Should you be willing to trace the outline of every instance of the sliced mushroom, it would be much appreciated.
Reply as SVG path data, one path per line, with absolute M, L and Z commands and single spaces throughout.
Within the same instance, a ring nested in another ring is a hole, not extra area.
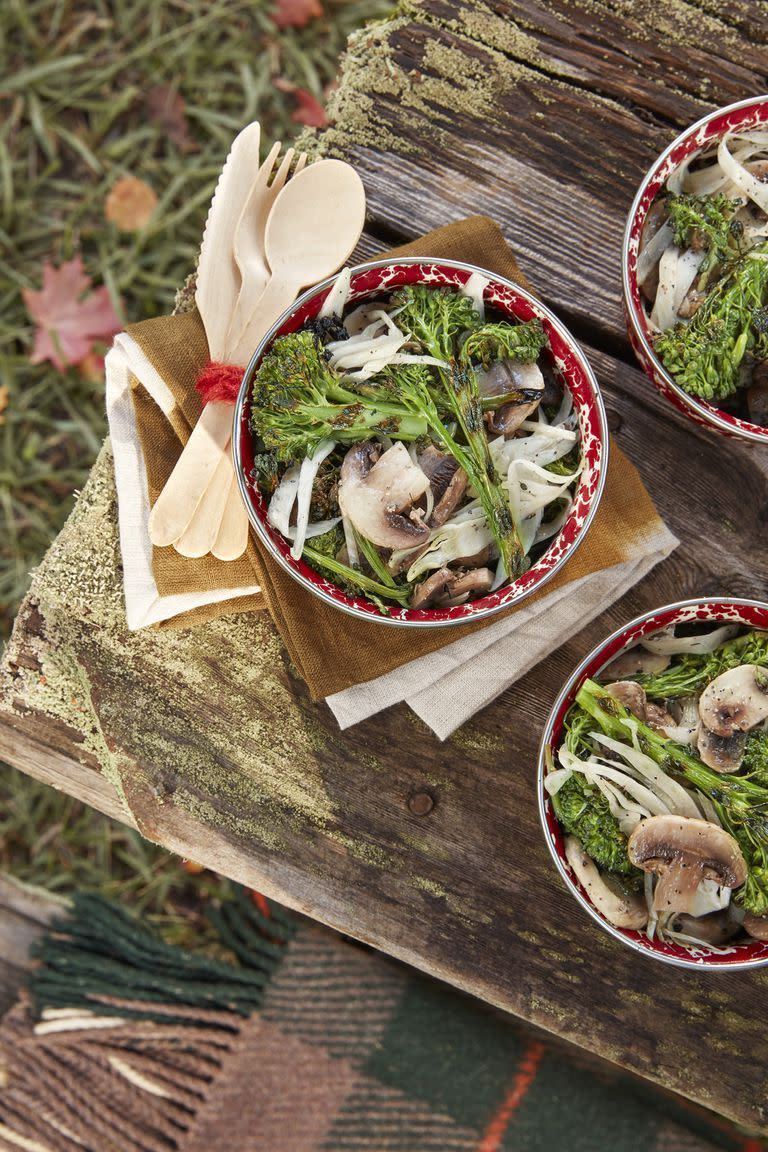
M 341 467 L 338 500 L 341 511 L 364 537 L 380 547 L 395 549 L 418 546 L 428 540 L 430 531 L 413 508 L 413 504 L 426 492 L 429 482 L 422 469 L 413 463 L 404 445 L 398 442 L 382 454 L 379 445 L 367 441 L 353 446 L 347 453 Z
M 670 735 L 668 730 L 675 727 L 674 720 L 670 713 L 663 707 L 652 701 L 646 701 L 645 720 L 646 724 L 655 731 L 659 732 L 665 735 Z
M 475 569 L 465 572 L 456 572 L 447 567 L 443 567 L 430 575 L 416 587 L 411 597 L 410 606 L 414 608 L 422 608 L 434 603 L 445 606 L 451 606 L 463 602 L 474 594 L 482 594 L 490 590 L 494 579 L 494 573 L 487 568 Z
M 630 836 L 628 843 L 628 855 L 633 864 L 658 876 L 652 905 L 656 911 L 690 913 L 700 882 L 705 879 L 713 880 L 720 886 L 732 888 L 740 886 L 747 878 L 747 866 L 737 842 L 718 825 L 702 820 L 671 815 L 660 815 L 643 819 Z
M 623 680 L 607 684 L 606 689 L 635 716 L 656 731 L 667 734 L 667 728 L 674 727 L 674 719 L 664 708 L 649 700 L 643 687 L 634 680 Z
M 579 840 L 572 836 L 566 836 L 565 841 L 565 852 L 568 863 L 596 909 L 613 925 L 620 928 L 639 930 L 645 926 L 648 920 L 648 911 L 644 900 L 638 895 L 625 893 L 610 887 L 606 880 L 600 873 L 593 860 L 588 856 Z
M 430 444 L 418 458 L 419 465 L 429 479 L 435 501 L 430 523 L 432 527 L 442 526 L 460 504 L 468 484 L 468 477 L 464 471 L 451 456 L 441 452 Z
M 674 931 L 699 940 L 703 943 L 714 945 L 722 945 L 736 937 L 740 931 L 740 925 L 730 914 L 727 908 L 701 916 L 692 916 L 685 913 L 676 914 L 669 925 Z
M 702 693 L 699 702 L 699 712 L 703 725 L 719 736 L 727 737 L 736 732 L 746 732 L 768 717 L 768 670 L 755 665 L 745 664 L 724 672 L 710 683 Z
M 606 685 L 606 690 L 636 717 L 641 720 L 645 721 L 647 699 L 645 691 L 636 681 L 628 680 L 620 680 Z
M 489 433 L 495 435 L 502 435 L 506 438 L 510 438 L 519 428 L 522 423 L 535 411 L 540 401 L 537 399 L 532 401 L 512 402 L 505 404 L 493 411 L 486 413 L 486 423 Z
M 764 941 L 768 941 L 768 917 L 758 916 L 748 912 L 743 916 L 743 928 L 753 938 Z
M 471 598 L 476 598 L 490 591 L 494 581 L 494 574 L 489 568 L 476 568 L 459 574 L 455 574 L 448 586 L 450 595 L 444 600 L 439 598 L 438 603 L 444 606 L 451 607 L 462 603 Z
M 642 251 L 653 237 L 666 222 L 669 217 L 665 198 L 659 198 L 653 202 L 646 216 L 641 235 L 640 250 Z M 658 260 L 656 266 L 652 272 L 647 275 L 641 286 L 641 292 L 649 303 L 654 303 L 659 281 Z
M 541 370 L 537 363 L 520 363 L 513 361 L 500 361 L 494 363 L 489 369 L 478 373 L 480 397 L 500 397 L 513 395 L 511 399 L 493 411 L 486 413 L 486 423 L 490 434 L 511 437 L 523 421 L 534 412 L 544 395 L 545 383 Z
M 626 679 L 639 674 L 654 674 L 663 670 L 670 664 L 671 656 L 650 652 L 641 647 L 635 646 L 621 653 L 601 671 L 601 680 L 607 676 L 620 680 Z
M 688 319 L 692 318 L 701 306 L 706 298 L 707 293 L 701 292 L 694 288 L 691 288 L 683 300 L 677 312 L 678 316 L 682 318 Z
M 743 758 L 747 739 L 746 734 L 737 731 L 728 736 L 720 736 L 713 732 L 702 723 L 698 731 L 697 748 L 701 760 L 715 771 L 721 773 L 728 773 L 737 771 Z
M 487 370 L 479 370 L 477 374 L 480 397 L 500 397 L 512 393 L 521 393 L 532 392 L 540 395 L 523 395 L 519 398 L 539 401 L 545 388 L 545 382 L 541 370 L 536 362 L 523 363 L 515 361 L 495 361 Z

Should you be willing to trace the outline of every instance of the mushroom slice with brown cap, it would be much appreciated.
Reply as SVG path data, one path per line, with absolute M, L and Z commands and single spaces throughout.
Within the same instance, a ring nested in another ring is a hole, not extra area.
M 645 690 L 636 681 L 628 680 L 620 680 L 606 685 L 606 690 L 635 716 L 644 722 L 646 714 L 647 699 Z
M 726 671 L 710 682 L 701 695 L 699 702 L 699 711 L 702 722 L 709 730 L 722 737 L 729 737 L 735 732 L 746 732 L 768 717 L 768 670 L 755 665 L 745 664 Z
M 704 725 L 700 724 L 697 740 L 697 747 L 700 758 L 708 766 L 718 773 L 728 773 L 737 771 L 743 759 L 747 737 L 745 733 L 737 731 L 728 736 L 719 736 Z
M 645 902 L 639 895 L 626 893 L 609 885 L 576 837 L 569 836 L 565 837 L 565 852 L 568 863 L 596 909 L 615 927 L 638 930 L 644 927 L 648 920 L 648 912 Z
M 442 453 L 430 444 L 419 456 L 418 461 L 419 465 L 429 479 L 435 502 L 430 521 L 432 527 L 441 527 L 460 504 L 468 484 L 468 477 L 451 455 Z
M 476 568 L 460 573 L 454 573 L 452 578 L 448 585 L 448 596 L 444 599 L 438 599 L 438 603 L 443 606 L 451 607 L 462 603 L 469 599 L 483 595 L 491 589 L 496 574 L 487 568 Z
M 764 941 L 768 941 L 768 917 L 757 916 L 751 913 L 745 913 L 743 920 L 743 928 L 752 938 Z
M 654 730 L 666 734 L 666 728 L 674 726 L 674 719 L 665 709 L 649 700 L 643 687 L 634 680 L 621 680 L 606 685 L 606 690 L 628 709 L 635 716 Z
M 739 934 L 740 926 L 738 922 L 730 913 L 729 909 L 725 908 L 702 916 L 692 916 L 686 913 L 679 913 L 674 916 L 670 925 L 672 930 L 714 946 L 725 944 Z
M 413 509 L 414 502 L 426 492 L 430 482 L 421 468 L 414 464 L 403 444 L 398 442 L 381 455 L 380 445 L 364 442 L 353 446 L 347 453 L 341 467 L 338 497 L 340 509 L 361 535 L 378 546 L 393 549 L 416 547 L 429 539 L 429 528 L 419 518 Z M 410 515 L 403 514 L 410 508 Z
M 434 572 L 417 586 L 411 595 L 410 604 L 411 608 L 421 608 L 426 607 L 435 601 L 438 597 L 448 595 L 448 588 L 454 574 L 449 568 L 444 567 Z
M 622 680 L 638 674 L 654 674 L 664 670 L 671 663 L 671 656 L 655 653 L 636 646 L 621 653 L 602 670 L 600 676 L 603 681 L 608 676 L 617 680 Z
M 653 904 L 655 911 L 690 913 L 697 889 L 702 880 L 709 879 L 724 887 L 735 888 L 743 884 L 747 876 L 747 866 L 737 842 L 718 825 L 702 820 L 671 815 L 657 815 L 642 820 L 629 837 L 628 854 L 631 862 L 645 871 L 658 875 Z
M 540 401 L 537 399 L 532 401 L 514 402 L 507 403 L 486 415 L 487 425 L 489 433 L 493 435 L 502 435 L 507 439 L 511 437 L 528 417 L 534 413 Z
M 430 575 L 416 587 L 411 597 L 410 606 L 414 608 L 422 608 L 434 603 L 444 606 L 454 606 L 463 602 L 471 596 L 483 594 L 491 589 L 495 574 L 488 568 L 473 569 L 465 572 L 456 572 L 447 567 L 443 567 Z

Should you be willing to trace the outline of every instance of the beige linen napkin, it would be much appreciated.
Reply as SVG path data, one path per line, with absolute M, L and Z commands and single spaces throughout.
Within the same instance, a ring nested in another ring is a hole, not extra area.
M 613 444 L 605 495 L 584 543 L 559 575 L 541 592 L 499 616 L 450 629 L 411 630 L 353 619 L 304 590 L 251 540 L 244 577 L 233 580 L 227 564 L 182 560 L 170 549 L 151 549 L 146 534 L 140 542 L 142 583 L 128 580 L 128 567 L 137 575 L 137 539 L 143 528 L 138 506 L 143 498 L 143 522 L 188 436 L 200 405 L 193 386 L 207 353 L 202 325 L 195 313 L 138 324 L 115 343 L 129 380 L 123 384 L 116 428 L 123 436 L 115 445 L 127 601 L 143 599 L 144 623 L 154 623 L 182 611 L 185 627 L 221 612 L 268 607 L 292 659 L 315 699 L 325 697 L 344 728 L 403 698 L 443 737 L 629 588 L 677 544 L 660 520 L 634 467 Z M 392 254 L 449 257 L 475 264 L 526 285 L 497 225 L 485 217 L 474 217 L 440 229 Z M 144 456 L 143 487 L 124 526 L 123 503 L 126 471 Z M 133 399 L 133 430 L 123 401 Z M 142 627 L 136 610 L 129 615 L 129 626 Z M 108 364 L 113 376 L 112 394 L 118 372 Z M 126 559 L 126 541 L 134 552 Z

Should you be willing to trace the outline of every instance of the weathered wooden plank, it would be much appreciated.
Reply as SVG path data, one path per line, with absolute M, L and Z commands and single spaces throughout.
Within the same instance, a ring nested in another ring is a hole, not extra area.
M 537 738 L 550 703 L 571 667 L 607 631 L 637 612 L 682 595 L 716 591 L 757 595 L 764 589 L 765 549 L 759 531 L 768 501 L 768 479 L 762 458 L 743 445 L 728 444 L 729 484 L 722 483 L 724 441 L 673 414 L 634 368 L 592 350 L 619 441 L 639 463 L 668 522 L 688 542 L 637 588 L 443 745 L 403 707 L 341 734 L 325 706 L 314 706 L 284 660 L 272 626 L 264 617 L 235 617 L 194 632 L 127 634 L 119 627 L 119 571 L 116 567 L 108 459 L 101 462 L 80 506 L 34 584 L 41 605 L 28 607 L 9 654 L 14 668 L 4 676 L 4 701 L 16 701 L 10 757 L 45 780 L 50 772 L 71 791 L 118 815 L 123 794 L 143 834 L 545 1028 L 741 1121 L 761 1125 L 768 1048 L 761 1016 L 768 975 L 744 973 L 715 988 L 703 974 L 678 973 L 631 954 L 595 930 L 566 893 L 552 867 L 538 824 L 533 787 Z M 74 699 L 77 707 L 66 719 L 88 766 L 77 769 L 41 746 L 62 741 L 62 708 Z M 413 814 L 408 798 L 426 790 L 435 802 L 427 817 Z M 93 775 L 94 755 L 108 772 L 109 786 Z M 725 1056 L 750 1046 L 749 1066 Z M 59 718 L 47 737 L 46 700 Z M 0 750 L 7 748 L 9 727 L 0 723 Z
M 400 9 L 408 16 L 359 36 L 347 58 L 342 85 L 332 107 L 335 124 L 324 136 L 328 145 L 354 162 L 366 184 L 373 226 L 410 239 L 433 227 L 472 212 L 487 212 L 499 221 L 543 297 L 583 332 L 624 339 L 620 302 L 620 245 L 625 217 L 642 173 L 680 128 L 717 106 L 764 89 L 764 55 L 756 46 L 768 37 L 768 6 L 729 4 L 727 11 L 685 2 L 622 4 L 591 0 L 575 5 L 563 0 L 524 4 L 423 0 Z

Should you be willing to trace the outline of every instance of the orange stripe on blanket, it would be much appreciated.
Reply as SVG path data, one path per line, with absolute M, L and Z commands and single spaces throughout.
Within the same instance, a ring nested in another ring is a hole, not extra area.
M 534 1081 L 540 1064 L 546 1050 L 544 1045 L 536 1040 L 528 1045 L 512 1084 L 500 1107 L 489 1123 L 477 1148 L 477 1152 L 498 1152 L 502 1140 L 512 1118 Z

